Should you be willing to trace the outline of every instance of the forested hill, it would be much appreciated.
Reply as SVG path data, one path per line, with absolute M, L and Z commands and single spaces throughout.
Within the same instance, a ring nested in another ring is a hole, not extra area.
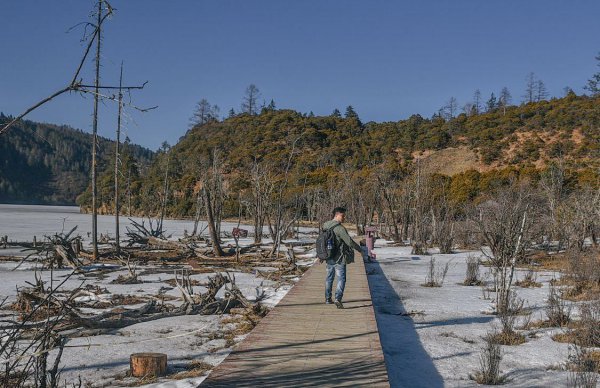
M 69 127 L 28 121 L 22 121 L 0 136 L 0 203 L 53 204 L 75 204 L 76 197 L 83 192 L 90 182 L 92 135 Z M 99 171 L 105 170 L 113 163 L 110 159 L 114 154 L 114 142 L 104 138 L 99 138 Z M 153 157 L 153 152 L 140 146 L 127 144 L 127 151 L 142 165 L 148 165 Z M 0 124 L 8 121 L 8 117 L 0 112 Z
M 415 115 L 397 122 L 362 123 L 358 114 L 350 106 L 343 115 L 336 111 L 328 117 L 266 107 L 260 114 L 238 114 L 221 121 L 214 120 L 191 129 L 173 148 L 160 151 L 152 166 L 136 183 L 132 208 L 139 213 L 157 214 L 165 175 L 169 177 L 168 213 L 174 216 L 193 215 L 197 191 L 204 183 L 209 166 L 218 167 L 225 180 L 226 215 L 236 215 L 239 201 L 246 203 L 253 198 L 244 196 L 256 181 L 257 172 L 271 182 L 281 181 L 288 169 L 286 194 L 335 192 L 335 187 L 354 182 L 348 187 L 376 187 L 387 182 L 400 182 L 413 170 L 418 159 L 423 168 L 431 173 L 448 177 L 457 201 L 474 198 L 485 190 L 515 177 L 536 180 L 551 163 L 559 163 L 569 170 L 569 183 L 576 186 L 597 185 L 600 162 L 600 97 L 577 96 L 571 93 L 565 97 L 513 106 L 487 108 L 486 112 L 447 116 L 435 114 L 431 119 Z M 100 189 L 109 209 L 111 199 L 110 182 Z M 89 206 L 89 195 L 80 197 L 80 204 Z
M 187 157 L 216 148 L 223 150 L 231 166 L 243 166 L 255 157 L 281 163 L 289 152 L 289 141 L 299 136 L 297 166 L 312 175 L 345 165 L 349 165 L 360 168 L 386 162 L 404 166 L 418 159 L 439 162 L 435 171 L 449 176 L 468 169 L 483 171 L 513 166 L 543 167 L 560 157 L 575 168 L 598 167 L 600 163 L 600 97 L 577 96 L 571 93 L 564 98 L 529 103 L 518 106 L 497 107 L 478 114 L 461 114 L 454 117 L 435 115 L 430 119 L 415 115 L 407 119 L 395 122 L 361 123 L 359 116 L 352 108 L 343 116 L 339 114 L 317 117 L 288 110 L 264 110 L 260 115 L 241 115 L 219 122 L 210 123 L 194 128 L 173 149 L 178 157 Z

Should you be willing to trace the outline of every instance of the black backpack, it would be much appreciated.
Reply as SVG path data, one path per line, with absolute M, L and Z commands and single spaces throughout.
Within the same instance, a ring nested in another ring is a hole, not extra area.
M 335 226 L 328 229 L 322 229 L 317 238 L 316 243 L 316 253 L 318 258 L 321 262 L 325 261 L 334 257 L 337 251 L 337 241 L 333 230 Z

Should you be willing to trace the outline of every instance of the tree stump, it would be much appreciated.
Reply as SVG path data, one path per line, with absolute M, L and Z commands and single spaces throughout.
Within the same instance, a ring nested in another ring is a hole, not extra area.
M 130 371 L 132 376 L 137 377 L 141 377 L 152 376 L 156 377 L 164 375 L 167 369 L 167 355 L 160 353 L 136 353 L 130 355 Z

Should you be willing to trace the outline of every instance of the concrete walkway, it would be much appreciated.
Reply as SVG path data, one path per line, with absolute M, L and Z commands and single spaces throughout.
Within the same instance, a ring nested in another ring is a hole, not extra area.
M 344 298 L 345 310 L 338 309 L 333 305 L 324 304 L 325 264 L 316 264 L 305 273 L 301 279 L 272 311 L 267 315 L 238 347 L 216 368 L 202 384 L 200 388 L 211 387 L 287 387 L 332 386 L 389 387 L 388 378 L 372 304 L 365 268 L 361 257 L 357 254 L 355 258 L 356 262 L 347 267 L 347 280 Z

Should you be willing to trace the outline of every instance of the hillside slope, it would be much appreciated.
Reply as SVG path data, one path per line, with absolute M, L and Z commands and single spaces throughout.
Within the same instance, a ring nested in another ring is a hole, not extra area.
M 470 200 L 490 189 L 516 178 L 536 181 L 548 165 L 558 162 L 567 169 L 570 188 L 597 185 L 600 165 L 600 97 L 577 96 L 572 93 L 563 98 L 495 109 L 481 114 L 462 115 L 449 119 L 438 116 L 424 118 L 418 115 L 397 122 L 369 123 L 363 124 L 357 116 L 345 117 L 340 115 L 320 116 L 307 115 L 291 110 L 264 109 L 260 115 L 243 114 L 193 127 L 172 149 L 160 151 L 149 169 L 136 178 L 130 201 L 132 211 L 139 214 L 158 214 L 164 188 L 164 177 L 169 176 L 167 213 L 172 216 L 191 216 L 195 212 L 198 191 L 210 168 L 218 168 L 224 179 L 225 215 L 237 216 L 241 204 L 251 202 L 252 172 L 257 167 L 271 185 L 282 180 L 289 162 L 285 195 L 310 201 L 319 201 L 323 194 L 338 191 L 341 186 L 357 187 L 364 182 L 374 185 L 382 184 L 378 179 L 383 178 L 390 182 L 400 182 L 413 170 L 417 159 L 426 172 L 445 176 L 449 185 L 456 188 L 456 202 Z M 108 177 L 99 188 L 103 208 L 112 209 L 112 190 Z M 90 207 L 90 187 L 77 201 L 84 207 Z M 293 147 L 294 155 L 289 159 Z
M 91 157 L 92 135 L 66 126 L 59 126 L 29 121 L 22 121 L 0 137 L 0 203 L 65 204 L 75 204 L 76 197 L 83 192 L 89 183 L 91 174 Z M 104 138 L 99 138 L 99 171 L 105 169 L 111 164 L 110 155 L 114 155 L 114 142 Z M 128 145 L 128 151 L 143 165 L 149 164 L 153 156 L 153 152 L 137 145 Z M 0 113 L 0 123 L 7 121 L 7 117 Z

